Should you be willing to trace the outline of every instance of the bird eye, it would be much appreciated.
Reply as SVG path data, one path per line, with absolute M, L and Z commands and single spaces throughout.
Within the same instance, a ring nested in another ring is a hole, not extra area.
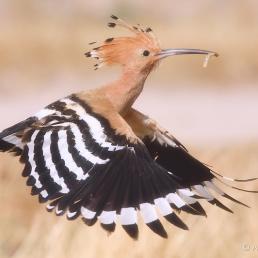
M 143 56 L 149 56 L 150 52 L 151 51 L 145 50 L 143 52 Z

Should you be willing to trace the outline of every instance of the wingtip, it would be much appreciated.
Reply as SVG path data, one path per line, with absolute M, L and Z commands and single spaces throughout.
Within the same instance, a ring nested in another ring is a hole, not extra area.
M 137 224 L 131 224 L 129 225 L 122 225 L 123 228 L 130 237 L 135 240 L 138 240 L 139 234 L 139 230 Z
M 209 201 L 209 203 L 211 203 L 213 205 L 217 206 L 222 209 L 228 212 L 233 214 L 234 212 L 229 208 L 222 203 L 218 200 L 214 198 L 213 200 Z
M 100 224 L 103 229 L 108 232 L 111 233 L 115 231 L 116 225 L 115 223 L 107 224 L 102 223 Z
M 171 213 L 163 217 L 167 220 L 167 221 L 176 226 L 184 230 L 189 230 L 188 226 L 173 212 L 174 213 Z
M 186 206 L 182 206 L 181 209 L 183 211 L 192 215 L 206 216 L 203 214 L 203 213 L 196 209 L 191 206 L 193 205 L 184 205 Z
M 222 195 L 222 196 L 230 200 L 243 206 L 247 208 L 251 208 L 251 207 L 244 203 L 240 201 L 225 193 Z
M 83 217 L 82 219 L 84 223 L 88 226 L 92 226 L 96 223 L 97 219 L 97 217 L 95 217 L 92 219 L 87 219 Z
M 167 239 L 168 237 L 168 235 L 166 231 L 163 226 L 159 220 L 155 220 L 155 221 L 148 223 L 145 224 L 153 231 L 153 232 L 157 234 L 163 238 Z
M 199 215 L 206 217 L 207 217 L 207 213 L 206 212 L 203 208 L 199 202 L 196 202 L 190 205 L 190 206 L 199 213 Z

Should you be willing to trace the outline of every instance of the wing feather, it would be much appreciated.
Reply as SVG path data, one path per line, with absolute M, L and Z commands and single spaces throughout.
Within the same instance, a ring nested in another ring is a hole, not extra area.
M 134 109 L 131 109 L 126 116 L 126 120 L 130 125 L 137 136 L 142 140 L 149 152 L 153 160 L 175 176 L 176 180 L 184 189 L 180 189 L 175 192 L 168 193 L 167 197 L 172 207 L 177 210 L 182 210 L 192 214 L 207 216 L 201 205 L 199 204 L 198 199 L 205 199 L 210 203 L 219 207 L 229 212 L 233 212 L 231 210 L 214 197 L 214 195 L 207 189 L 211 189 L 216 193 L 234 202 L 248 207 L 247 205 L 235 199 L 222 191 L 215 183 L 216 176 L 210 168 L 192 156 L 180 142 L 169 132 L 157 124 L 157 122 L 145 115 Z

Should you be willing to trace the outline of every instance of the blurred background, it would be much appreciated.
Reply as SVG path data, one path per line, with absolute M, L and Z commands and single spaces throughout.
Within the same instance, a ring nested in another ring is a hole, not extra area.
M 158 69 L 152 73 L 146 83 L 145 90 L 137 102 L 135 107 L 157 120 L 187 146 L 194 155 L 206 163 L 213 165 L 214 169 L 230 177 L 256 177 L 258 169 L 258 2 L 254 0 L 240 0 L 214 1 L 209 0 L 181 1 L 170 0 L 158 1 L 133 0 L 129 1 L 116 0 L 106 1 L 29 0 L 25 1 L 13 0 L 0 0 L 0 115 L 0 130 L 28 117 L 47 104 L 70 93 L 98 86 L 117 77 L 120 71 L 118 67 L 110 68 L 105 67 L 98 71 L 93 70 L 93 61 L 85 58 L 84 53 L 90 49 L 89 42 L 96 41 L 101 42 L 108 37 L 127 34 L 123 29 L 111 29 L 106 26 L 112 13 L 132 23 L 151 27 L 160 40 L 162 47 L 183 47 L 207 49 L 218 52 L 220 57 L 211 59 L 207 68 L 202 68 L 203 56 L 177 56 L 163 61 Z M 20 176 L 22 167 L 17 160 L 5 154 L 0 155 L 0 196 L 1 202 L 0 225 L 0 257 L 29 258 L 88 257 L 92 258 L 131 257 L 165 258 L 176 257 L 258 257 L 258 226 L 256 221 L 258 213 L 258 195 L 250 194 L 229 190 L 228 192 L 251 206 L 251 209 L 242 208 L 227 201 L 223 202 L 235 211 L 235 215 L 227 214 L 215 207 L 204 204 L 209 218 L 201 218 L 181 214 L 183 218 L 190 228 L 190 232 L 183 232 L 164 222 L 168 229 L 169 239 L 165 240 L 155 236 L 142 224 L 138 242 L 130 240 L 118 226 L 115 234 L 107 236 L 98 225 L 88 228 L 79 220 L 72 223 L 45 212 L 45 208 L 29 195 L 30 190 L 25 185 L 25 180 Z M 244 188 L 258 189 L 258 182 L 238 185 Z

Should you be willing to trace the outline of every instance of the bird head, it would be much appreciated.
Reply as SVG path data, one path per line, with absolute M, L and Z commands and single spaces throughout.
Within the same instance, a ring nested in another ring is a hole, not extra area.
M 154 34 L 151 28 L 142 29 L 139 25 L 132 26 L 116 16 L 112 15 L 113 22 L 108 23 L 108 26 L 112 28 L 119 26 L 127 29 L 132 32 L 132 36 L 123 37 L 109 38 L 105 40 L 103 44 L 99 46 L 94 48 L 90 51 L 84 54 L 88 57 L 94 57 L 98 62 L 95 66 L 95 70 L 104 65 L 112 65 L 117 64 L 127 69 L 137 69 L 141 71 L 147 70 L 148 71 L 152 70 L 158 62 L 162 59 L 166 57 L 175 55 L 192 54 L 203 54 L 209 56 L 213 55 L 218 56 L 218 54 L 214 52 L 205 50 L 181 48 L 161 49 L 160 45 L 158 40 Z M 91 45 L 97 42 L 92 42 Z

